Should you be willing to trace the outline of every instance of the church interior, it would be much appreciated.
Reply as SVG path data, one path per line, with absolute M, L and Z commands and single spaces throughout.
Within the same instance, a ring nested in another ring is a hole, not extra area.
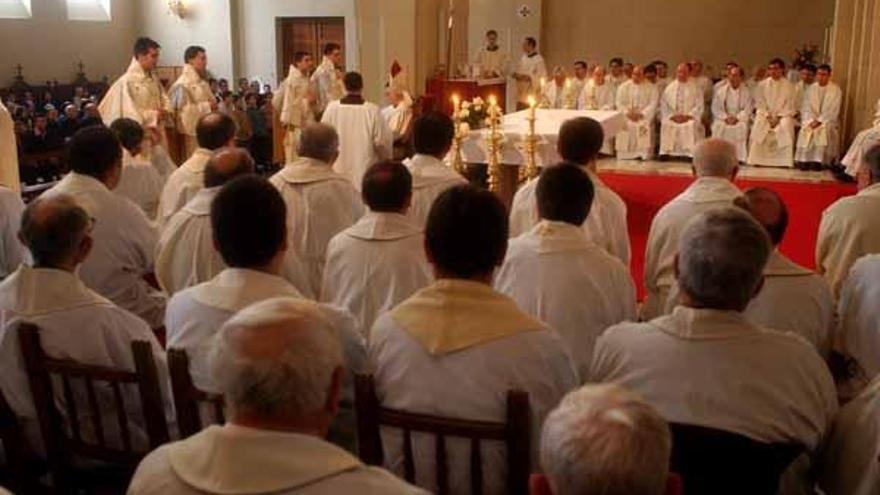
M 584 495 L 803 494 L 880 494 L 880 0 L 592 0 L 0 0 L 0 494 L 134 494 L 138 495 L 380 493 Z

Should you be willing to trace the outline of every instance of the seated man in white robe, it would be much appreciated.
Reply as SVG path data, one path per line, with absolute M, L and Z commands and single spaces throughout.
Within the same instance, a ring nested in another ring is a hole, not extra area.
M 225 399 L 228 419 L 225 425 L 214 425 L 187 439 L 165 445 L 151 453 L 141 462 L 128 489 L 128 495 L 252 494 L 256 495 L 369 493 L 374 494 L 420 494 L 424 492 L 401 481 L 382 469 L 366 466 L 350 453 L 325 441 L 339 410 L 345 363 L 341 346 L 333 336 L 338 330 L 316 304 L 291 298 L 275 298 L 248 306 L 223 325 L 213 343 L 209 367 Z
M 574 108 L 577 108 L 577 100 L 586 84 L 588 83 L 590 74 L 586 61 L 576 61 L 573 66 L 573 75 L 571 87 L 571 94 L 575 97 Z
M 337 235 L 330 241 L 327 251 L 320 300 L 347 309 L 357 320 L 366 340 L 375 320 L 420 289 L 430 284 L 434 280 L 423 249 L 424 240 L 423 229 L 411 218 L 406 216 L 412 197 L 412 176 L 404 165 L 398 162 L 380 162 L 367 169 L 362 186 L 362 196 L 369 210 L 357 223 Z
M 750 76 L 746 83 L 747 88 L 749 89 L 752 95 L 753 101 L 756 100 L 757 92 L 759 84 L 767 78 L 767 66 L 761 64 L 754 67 Z
M 741 164 L 747 160 L 748 135 L 753 108 L 753 99 L 750 91 L 743 83 L 744 73 L 741 67 L 735 66 L 728 70 L 728 76 L 725 83 L 716 88 L 712 102 L 712 137 L 726 140 L 730 142 L 736 147 L 737 159 Z
M 198 122 L 202 117 L 213 111 L 217 110 L 218 105 L 207 79 L 207 57 L 206 50 L 200 46 L 188 46 L 183 54 L 185 63 L 181 74 L 169 90 L 169 97 L 172 107 L 176 113 L 176 121 L 178 132 L 184 137 L 184 159 L 188 159 L 198 147 L 196 130 Z
M 817 74 L 817 67 L 811 63 L 804 63 L 797 71 L 797 81 L 793 82 L 795 95 L 796 126 L 800 128 L 803 118 L 802 110 L 804 103 L 804 99 L 809 88 L 813 86 L 815 82 Z
M 655 85 L 645 79 L 644 68 L 640 65 L 635 65 L 633 70 L 631 79 L 623 83 L 617 91 L 616 108 L 623 113 L 626 119 L 626 125 L 616 136 L 616 150 L 618 159 L 638 159 L 647 160 L 653 157 L 655 143 L 653 127 L 659 102 L 659 94 Z
M 118 184 L 122 173 L 122 154 L 120 145 L 113 132 L 104 127 L 93 126 L 81 129 L 72 137 L 69 147 L 69 157 L 71 172 L 52 188 L 43 194 L 48 197 L 57 194 L 70 194 L 95 220 L 92 235 L 95 244 L 92 253 L 81 265 L 79 275 L 88 287 L 145 320 L 153 329 L 161 328 L 165 309 L 166 297 L 143 278 L 152 274 L 158 234 L 155 227 L 138 206 L 113 191 Z
M 604 135 L 603 129 L 597 121 L 583 116 L 564 122 L 560 129 L 557 142 L 557 151 L 564 161 L 580 165 L 588 175 L 594 185 L 594 196 L 590 213 L 582 228 L 588 239 L 628 266 L 630 261 L 631 249 L 627 226 L 627 208 L 620 196 L 604 184 L 598 175 L 596 162 Z M 533 179 L 522 186 L 514 196 L 510 212 L 510 236 L 515 237 L 530 231 L 539 221 L 536 193 L 538 179 Z
M 750 137 L 750 148 L 747 162 L 751 165 L 757 165 L 783 167 L 793 167 L 793 161 L 795 134 L 796 97 L 794 87 L 783 75 L 785 65 L 781 59 L 775 59 L 769 63 L 769 77 L 758 84 L 755 95 L 756 114 Z
M 560 66 L 556 66 L 553 71 L 553 76 L 550 82 L 545 84 L 543 88 L 540 97 L 539 105 L 541 108 L 558 109 L 574 108 L 575 102 L 570 93 L 571 85 L 567 78 L 564 69 Z
M 150 220 L 155 220 L 157 213 L 159 200 L 164 184 L 163 179 L 150 161 L 143 158 L 142 153 L 145 138 L 143 129 L 136 121 L 126 118 L 120 118 L 113 122 L 110 127 L 121 144 L 123 152 L 123 165 L 121 178 L 114 192 L 129 199 L 141 208 Z
M 532 475 L 530 485 L 531 495 L 591 494 L 601 487 L 600 492 L 633 495 L 680 495 L 682 488 L 681 479 L 669 469 L 672 450 L 672 435 L 665 420 L 639 396 L 617 385 L 605 384 L 601 385 L 586 385 L 568 394 L 548 416 L 542 429 L 540 452 L 540 471 Z
M 602 66 L 597 66 L 593 71 L 592 76 L 587 82 L 578 96 L 577 105 L 577 109 L 582 110 L 613 110 L 615 106 L 615 99 L 616 95 L 614 86 L 607 82 L 605 68 Z
M 861 169 L 865 167 L 864 161 L 864 157 L 867 151 L 874 146 L 880 145 L 880 99 L 878 99 L 875 108 L 874 120 L 871 127 L 858 133 L 852 143 L 848 151 L 841 162 L 845 168 L 845 173 L 852 177 L 857 177 Z
M 157 217 L 157 222 L 162 229 L 174 214 L 195 197 L 196 193 L 203 188 L 203 178 L 204 168 L 215 150 L 225 147 L 235 145 L 236 124 L 229 116 L 215 111 L 199 119 L 196 130 L 199 147 L 193 152 L 192 156 L 169 176 L 161 194 Z
M 303 265 L 308 286 L 298 287 L 305 296 L 317 299 L 320 293 L 327 246 L 334 236 L 354 224 L 365 213 L 359 192 L 346 177 L 334 171 L 331 165 L 339 155 L 339 137 L 333 128 L 324 124 L 313 124 L 303 129 L 299 145 L 298 158 L 271 177 L 270 181 L 281 193 L 287 206 L 288 213 L 287 217 L 289 234 L 288 241 L 295 256 Z
M 840 144 L 839 127 L 839 117 L 842 101 L 842 92 L 839 86 L 831 81 L 832 68 L 828 65 L 821 65 L 817 70 L 816 81 L 805 91 L 801 108 L 801 129 L 798 137 L 795 160 L 803 169 L 805 164 L 814 170 L 821 170 L 835 161 L 838 157 Z
M 328 104 L 321 119 L 322 123 L 329 125 L 336 129 L 339 137 L 339 154 L 333 165 L 335 171 L 347 178 L 359 189 L 364 172 L 369 166 L 378 161 L 390 159 L 392 155 L 393 137 L 391 130 L 375 104 L 366 101 L 362 96 L 363 80 L 359 73 L 349 71 L 344 78 L 346 94 L 342 99 Z
M 81 263 L 91 255 L 94 242 L 90 232 L 94 226 L 89 214 L 71 196 L 57 194 L 49 197 L 36 199 L 24 212 L 21 228 L 21 239 L 27 246 L 33 258 L 33 266 L 22 265 L 0 285 L 0 389 L 19 420 L 31 449 L 42 453 L 43 447 L 27 374 L 21 353 L 17 328 L 21 321 L 39 326 L 42 346 L 49 358 L 74 360 L 84 364 L 135 370 L 130 344 L 135 341 L 149 342 L 154 355 L 169 419 L 173 419 L 164 351 L 149 326 L 142 320 L 86 287 L 76 274 Z M 145 424 L 136 398 L 132 394 L 125 396 L 129 409 L 125 412 L 132 421 L 137 448 L 146 448 Z M 98 400 L 104 418 L 115 418 L 117 411 L 107 391 L 98 388 Z M 115 421 L 105 421 L 107 438 L 110 444 L 122 448 Z M 79 408 L 80 424 L 92 424 L 87 408 Z M 75 387 L 78 404 L 84 404 L 87 399 L 83 388 Z M 60 388 L 56 386 L 58 405 L 64 403 Z
M 693 158 L 696 145 L 705 137 L 705 129 L 702 123 L 702 118 L 704 110 L 704 98 L 701 87 L 694 82 L 690 80 L 690 66 L 686 63 L 681 63 L 677 68 L 677 79 L 668 84 L 660 98 L 660 115 L 661 121 L 659 154 L 663 156 L 684 157 Z
M 311 88 L 308 74 L 314 63 L 311 55 L 303 51 L 299 51 L 294 54 L 293 62 L 289 68 L 287 77 L 282 81 L 272 97 L 272 105 L 284 130 L 284 137 L 283 142 L 285 163 L 290 163 L 297 158 L 296 153 L 302 129 L 307 125 L 314 122 L 314 114 L 312 110 L 312 105 L 316 100 L 316 96 Z
M 155 275 L 159 284 L 168 296 L 172 296 L 179 291 L 210 280 L 220 273 L 226 266 L 214 243 L 211 221 L 211 203 L 226 183 L 239 176 L 255 173 L 255 164 L 252 158 L 246 150 L 239 148 L 221 148 L 212 157 L 204 169 L 204 188 L 197 192 L 195 197 L 171 218 L 162 233 L 158 242 Z
M 0 185 L 0 281 L 12 273 L 28 258 L 25 250 L 18 237 L 21 215 L 25 207 L 19 193 Z
M 504 422 L 506 414 L 506 391 L 516 389 L 528 393 L 531 407 L 532 467 L 536 467 L 539 428 L 545 416 L 567 392 L 577 386 L 578 378 L 565 344 L 554 331 L 521 311 L 511 299 L 494 291 L 490 286 L 494 270 L 502 263 L 506 252 L 508 232 L 505 208 L 495 194 L 463 184 L 447 190 L 436 199 L 427 223 L 425 249 L 437 280 L 378 319 L 372 329 L 368 352 L 375 379 L 377 396 L 382 406 L 414 412 L 472 420 Z M 449 485 L 450 493 L 467 493 L 470 485 L 469 440 L 447 438 Z M 503 493 L 506 475 L 506 457 L 503 445 L 482 445 L 484 493 Z M 435 492 L 434 437 L 413 435 L 416 484 Z M 388 430 L 384 463 L 398 470 L 403 467 L 403 453 L 400 449 L 400 431 Z
M 744 436 L 758 442 L 797 445 L 814 455 L 823 440 L 838 408 L 834 383 L 825 363 L 813 347 L 800 336 L 768 329 L 750 321 L 743 313 L 749 302 L 759 292 L 764 269 L 772 248 L 766 232 L 747 212 L 732 206 L 702 213 L 692 218 L 679 239 L 675 275 L 682 292 L 681 302 L 672 314 L 643 323 L 625 323 L 608 329 L 598 340 L 588 381 L 621 385 L 640 395 L 669 422 L 706 427 Z
M 611 86 L 615 95 L 617 90 L 629 77 L 625 74 L 625 69 L 626 65 L 621 57 L 616 57 L 609 60 L 608 66 L 609 74 L 607 78 L 608 82 Z
M 880 329 L 877 324 L 880 320 L 880 307 L 877 303 L 880 292 L 880 254 L 871 254 L 863 257 L 855 262 L 841 291 L 838 309 L 838 328 L 835 336 L 834 351 L 841 357 L 847 365 L 838 382 L 839 395 L 845 398 L 853 397 L 880 374 Z
M 448 115 L 437 112 L 428 112 L 419 116 L 413 123 L 413 140 L 415 155 L 403 161 L 412 176 L 412 199 L 408 214 L 420 228 L 424 228 L 433 201 L 445 190 L 455 185 L 466 184 L 467 180 L 443 162 L 452 147 L 455 130 L 453 121 Z
M 588 372 L 596 338 L 609 326 L 636 318 L 636 292 L 628 267 L 594 243 L 585 235 L 582 226 L 588 217 L 594 196 L 594 186 L 585 171 L 577 165 L 563 163 L 547 169 L 539 177 L 536 192 L 537 207 L 541 221 L 528 232 L 511 240 L 506 258 L 494 281 L 495 290 L 511 297 L 520 309 L 550 326 L 566 341 L 581 377 Z
M 840 199 L 830 206 L 824 211 L 820 222 L 816 249 L 817 269 L 829 283 L 836 298 L 854 262 L 866 254 L 880 253 L 880 144 L 870 149 L 865 156 L 866 167 L 861 170 L 857 178 L 859 190 L 858 194 Z
M 880 378 L 876 378 L 864 392 L 841 408 L 832 425 L 819 464 L 818 485 L 825 494 L 867 494 L 874 493 L 880 485 L 880 464 L 877 459 L 880 448 Z
M 642 309 L 641 320 L 647 321 L 663 314 L 670 289 L 674 282 L 674 261 L 678 246 L 680 234 L 688 221 L 697 214 L 717 207 L 730 205 L 735 198 L 742 194 L 733 182 L 738 170 L 735 147 L 727 141 L 711 138 L 699 144 L 695 153 L 693 169 L 696 180 L 682 193 L 661 208 L 653 219 L 649 233 L 646 248 L 644 275 L 644 283 L 647 294 Z

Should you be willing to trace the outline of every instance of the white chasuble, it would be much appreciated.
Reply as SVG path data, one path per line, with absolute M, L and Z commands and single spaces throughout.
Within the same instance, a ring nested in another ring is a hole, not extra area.
M 16 192 L 20 191 L 20 183 L 17 142 L 13 120 L 10 113 L 0 100 L 0 186 L 4 186 Z
M 750 147 L 748 159 L 748 164 L 755 165 L 786 167 L 793 167 L 793 159 L 795 116 L 797 112 L 794 86 L 786 79 L 775 80 L 769 77 L 758 85 L 755 100 L 756 115 L 750 138 Z M 769 118 L 780 119 L 775 127 L 771 127 Z
M 712 137 L 723 139 L 733 144 L 736 149 L 738 162 L 745 162 L 747 158 L 747 152 L 749 127 L 753 106 L 751 92 L 742 84 L 737 88 L 733 88 L 730 83 L 719 85 L 714 94 L 712 105 L 713 124 L 711 129 Z
M 705 130 L 701 122 L 704 109 L 704 96 L 701 88 L 692 82 L 682 82 L 674 79 L 666 88 L 660 99 L 661 126 L 660 135 L 660 155 L 692 157 L 697 143 L 704 138 Z M 680 123 L 673 122 L 672 117 L 678 115 L 689 116 L 690 120 Z
M 833 83 L 829 83 L 825 86 L 816 83 L 809 86 L 804 95 L 801 113 L 801 127 L 797 142 L 795 160 L 799 162 L 813 162 L 829 164 L 838 157 L 839 149 L 839 116 L 842 100 L 842 93 L 840 87 Z M 818 127 L 813 127 L 812 122 L 819 122 Z
M 310 83 L 308 77 L 291 64 L 287 78 L 281 84 L 273 96 L 272 105 L 279 116 L 279 120 L 285 130 L 284 147 L 286 163 L 291 163 L 296 157 L 300 134 L 305 126 L 314 121 L 314 115 L 311 110 L 309 101 Z
M 355 103 L 344 103 L 336 100 L 328 105 L 322 117 L 322 122 L 335 128 L 339 136 L 339 155 L 333 166 L 334 170 L 347 178 L 356 189 L 360 190 L 363 176 L 368 168 L 379 161 L 392 158 L 393 136 L 391 130 L 375 104 L 369 102 Z
M 876 104 L 876 110 L 872 127 L 858 133 L 851 145 L 847 153 L 841 162 L 846 168 L 846 173 L 852 177 L 856 177 L 860 170 L 866 166 L 864 159 L 866 152 L 874 146 L 880 144 L 880 99 Z
M 626 125 L 623 130 L 616 135 L 616 150 L 618 159 L 649 159 L 653 156 L 654 148 L 654 138 L 653 125 L 659 102 L 659 94 L 656 86 L 646 81 L 638 84 L 631 80 L 622 84 L 617 93 L 616 106 L 619 111 L 623 112 L 626 119 Z M 632 112 L 642 114 L 637 120 L 633 120 L 627 115 Z

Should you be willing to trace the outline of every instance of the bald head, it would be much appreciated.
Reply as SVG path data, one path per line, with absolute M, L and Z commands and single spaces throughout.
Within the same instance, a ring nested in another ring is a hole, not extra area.
M 88 236 L 92 221 L 88 213 L 69 196 L 64 194 L 38 198 L 30 203 L 24 211 L 19 236 L 22 242 L 31 252 L 35 267 L 61 269 L 71 271 L 86 257 L 91 246 Z
M 698 144 L 694 153 L 693 165 L 695 173 L 699 177 L 719 177 L 733 180 L 738 169 L 738 162 L 736 153 L 736 149 L 733 144 L 726 140 L 715 138 L 710 138 Z
M 306 126 L 302 131 L 298 148 L 298 154 L 301 156 L 314 159 L 326 163 L 332 163 L 336 158 L 338 154 L 339 140 L 338 134 L 334 128 L 325 124 L 317 123 Z
M 762 225 L 767 232 L 774 246 L 778 246 L 782 241 L 788 226 L 789 218 L 787 207 L 779 194 L 771 189 L 757 187 L 748 190 L 739 198 L 734 201 L 736 205 L 749 212 L 758 223 Z
M 240 175 L 251 174 L 255 172 L 255 163 L 249 152 L 243 148 L 231 147 L 225 147 L 217 150 L 208 161 L 204 173 L 204 186 L 208 188 L 221 186 Z
M 215 150 L 225 146 L 231 145 L 236 133 L 236 124 L 230 117 L 222 113 L 217 112 L 213 112 L 204 116 L 198 121 L 196 129 L 196 136 L 199 147 L 210 150 Z

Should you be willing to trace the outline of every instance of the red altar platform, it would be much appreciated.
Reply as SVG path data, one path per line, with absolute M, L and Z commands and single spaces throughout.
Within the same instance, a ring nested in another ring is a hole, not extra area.
M 506 80 L 502 78 L 481 80 L 469 79 L 447 79 L 443 77 L 435 77 L 426 82 L 425 103 L 422 109 L 440 111 L 447 114 L 452 114 L 452 105 L 451 101 L 452 95 L 456 94 L 464 101 L 479 97 L 486 100 L 493 94 L 502 107 L 506 99 Z

